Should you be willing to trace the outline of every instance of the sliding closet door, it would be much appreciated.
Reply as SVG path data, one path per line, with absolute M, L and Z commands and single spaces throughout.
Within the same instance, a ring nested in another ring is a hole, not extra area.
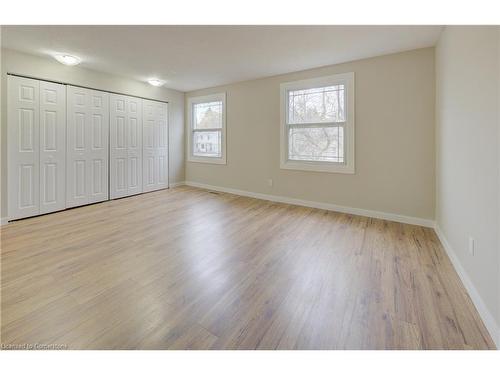
M 109 116 L 109 93 L 76 87 L 67 86 L 67 178 L 66 182 L 67 200 L 67 207 L 71 207 L 108 200 L 108 190 Z
M 143 192 L 142 177 L 142 160 L 143 146 L 142 133 L 143 129 L 142 122 L 142 100 L 138 98 L 128 98 L 128 171 L 128 195 L 138 194 Z
M 165 103 L 147 100 L 143 100 L 143 188 L 144 192 L 167 188 L 168 186 L 168 139 L 167 104 Z
M 8 81 L 8 202 L 9 219 L 16 219 L 39 214 L 39 190 L 40 186 L 39 173 L 40 154 L 39 149 L 39 90 L 40 84 L 38 80 L 9 76 Z
M 114 94 L 110 94 L 110 198 L 117 198 L 137 194 L 142 192 L 142 100 L 137 98 Z
M 65 176 L 66 146 L 66 87 L 61 84 L 40 81 L 40 212 L 41 214 L 64 209 L 66 205 L 65 192 L 66 181 Z
M 127 128 L 126 124 L 127 113 L 125 99 L 118 95 L 110 95 L 110 198 L 115 198 L 122 197 L 127 195 Z

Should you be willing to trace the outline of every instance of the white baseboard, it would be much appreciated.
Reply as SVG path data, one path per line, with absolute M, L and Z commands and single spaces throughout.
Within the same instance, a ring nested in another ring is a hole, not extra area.
M 182 182 L 175 182 L 169 183 L 169 188 L 173 188 L 179 186 L 185 185 L 186 184 L 185 181 L 180 181 Z
M 475 287 L 472 281 L 463 267 L 448 241 L 439 226 L 436 223 L 435 231 L 454 267 L 466 289 L 469 295 L 484 323 L 497 348 L 500 348 L 500 327 L 498 326 L 494 317 L 489 310 Z
M 355 208 L 320 202 L 303 200 L 281 196 L 271 195 L 217 186 L 214 186 L 191 181 L 185 181 L 185 185 L 211 190 L 229 193 L 237 195 L 249 197 L 276 202 L 315 208 L 344 213 L 368 217 L 380 219 L 427 227 L 434 228 L 435 222 L 432 220 L 389 213 Z
M 2 217 L 4 218 L 0 218 L 0 226 L 6 225 L 8 222 L 8 218 L 6 217 Z

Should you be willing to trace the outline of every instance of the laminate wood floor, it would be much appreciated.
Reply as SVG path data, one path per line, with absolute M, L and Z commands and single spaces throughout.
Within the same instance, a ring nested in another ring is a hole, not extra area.
M 1 228 L 2 262 L 1 342 L 4 346 L 29 344 L 58 345 L 73 349 L 357 349 L 493 349 L 493 343 L 436 236 L 432 229 L 363 217 L 277 203 L 226 194 L 217 194 L 191 187 L 179 187 L 65 211 L 11 223 Z

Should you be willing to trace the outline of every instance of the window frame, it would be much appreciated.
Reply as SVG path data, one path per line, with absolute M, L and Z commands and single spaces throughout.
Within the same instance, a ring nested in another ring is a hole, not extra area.
M 290 82 L 284 82 L 280 86 L 280 169 L 310 171 L 336 173 L 355 174 L 355 134 L 354 103 L 355 99 L 354 86 L 354 73 L 351 72 Z M 288 92 L 291 91 L 325 87 L 325 86 L 344 85 L 345 95 L 345 113 L 346 117 L 345 122 L 342 122 L 344 130 L 344 163 L 340 163 L 324 161 L 289 160 L 289 129 L 292 127 L 333 127 L 335 123 L 306 123 L 301 126 L 297 126 L 297 124 L 289 124 L 288 118 L 289 112 L 288 108 L 289 104 L 289 97 Z
M 215 164 L 227 164 L 226 151 L 226 93 L 224 92 L 212 94 L 202 96 L 190 97 L 187 99 L 188 107 L 188 131 L 189 133 L 187 138 L 188 158 L 188 162 L 195 162 Z M 222 129 L 203 129 L 202 131 L 221 131 L 221 157 L 197 156 L 193 154 L 193 144 L 195 131 L 201 131 L 194 128 L 193 114 L 194 112 L 194 105 L 212 102 L 221 100 L 222 104 Z

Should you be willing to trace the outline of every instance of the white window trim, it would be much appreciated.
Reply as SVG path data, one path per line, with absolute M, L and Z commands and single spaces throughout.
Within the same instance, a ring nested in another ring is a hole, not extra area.
M 195 162 L 215 164 L 226 164 L 226 92 L 208 95 L 188 98 L 188 134 L 187 138 L 188 162 Z M 206 157 L 194 156 L 192 152 L 193 148 L 192 146 L 194 130 L 193 127 L 193 105 L 212 101 L 222 101 L 222 120 L 221 143 L 221 157 Z
M 354 94 L 354 73 L 351 72 L 291 82 L 283 83 L 280 86 L 280 119 L 281 123 L 280 130 L 280 168 L 284 169 L 323 172 L 355 174 L 355 147 Z M 288 97 L 287 92 L 291 90 L 307 89 L 312 88 L 328 86 L 339 84 L 344 84 L 346 89 L 346 112 L 347 116 L 344 130 L 345 138 L 344 150 L 345 154 L 345 163 L 322 162 L 312 161 L 297 161 L 288 159 L 288 128 L 287 124 L 288 108 Z

